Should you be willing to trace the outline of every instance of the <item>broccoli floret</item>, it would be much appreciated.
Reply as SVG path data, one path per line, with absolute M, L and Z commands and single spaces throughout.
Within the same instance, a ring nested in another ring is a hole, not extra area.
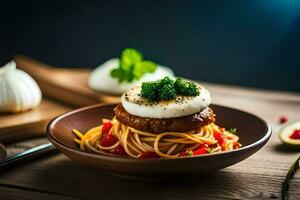
M 171 78 L 167 77 L 157 81 L 150 82 L 146 82 L 142 83 L 142 85 L 141 96 L 150 100 L 153 101 L 168 100 L 177 98 L 176 97 L 176 92 L 174 88 L 174 82 Z
M 177 77 L 175 82 L 174 85 L 176 92 L 178 95 L 189 96 L 198 96 L 199 94 L 199 90 L 196 84 L 192 82 L 185 80 L 182 79 Z
M 176 97 L 176 90 L 174 88 L 173 84 L 167 84 L 165 85 L 164 85 L 160 88 L 159 97 L 160 100 L 168 100 L 175 99 Z
M 141 94 L 139 94 L 143 97 L 148 99 L 152 101 L 158 101 L 159 99 L 159 91 L 158 93 L 159 85 L 157 83 L 153 82 L 143 82 L 142 85 Z
M 160 86 L 169 85 L 173 86 L 174 84 L 174 80 L 172 80 L 172 79 L 168 77 L 164 77 L 163 79 L 157 81 Z
M 168 77 L 166 77 L 162 79 L 157 81 L 150 82 L 146 82 L 142 83 L 142 85 L 141 96 L 150 100 L 151 101 L 155 101 L 168 100 L 175 99 L 177 95 L 190 96 L 195 96 L 199 95 L 199 90 L 196 84 L 192 82 L 187 81 L 180 78 L 176 78 L 176 81 L 175 81 Z

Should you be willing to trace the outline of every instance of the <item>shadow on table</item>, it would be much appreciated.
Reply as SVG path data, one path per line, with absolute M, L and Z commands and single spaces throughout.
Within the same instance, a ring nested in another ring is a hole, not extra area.
M 273 146 L 274 151 L 282 153 L 292 153 L 294 154 L 296 152 L 300 152 L 300 150 L 295 148 L 288 147 L 282 144 L 277 144 Z
M 222 170 L 212 175 L 191 181 L 153 182 L 132 181 L 118 178 L 99 170 L 81 166 L 68 159 L 60 154 L 36 163 L 34 166 L 35 170 L 31 173 L 29 182 L 30 186 L 34 188 L 38 187 L 41 190 L 70 197 L 85 198 L 97 197 L 101 199 L 153 199 L 157 198 L 162 199 L 184 199 L 213 198 L 222 198 L 236 196 L 240 198 L 246 197 L 241 195 L 245 195 L 253 197 L 261 195 L 260 192 L 249 189 L 244 189 L 238 185 L 249 180 L 243 180 L 236 174 L 230 172 L 230 170 Z M 22 170 L 26 172 L 30 166 L 24 166 Z M 239 188 L 243 191 L 238 194 L 235 188 Z

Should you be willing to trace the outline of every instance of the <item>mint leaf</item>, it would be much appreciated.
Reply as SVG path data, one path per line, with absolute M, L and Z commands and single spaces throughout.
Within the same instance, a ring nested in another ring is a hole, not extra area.
M 158 66 L 154 63 L 150 61 L 142 61 L 138 63 L 137 63 L 134 68 L 134 72 L 133 72 L 135 77 L 138 79 L 140 79 L 143 75 L 147 73 L 151 73 L 155 71 L 157 67 Z
M 142 61 L 143 57 L 141 53 L 138 51 L 134 49 L 128 49 L 130 48 L 123 50 L 120 60 L 120 66 L 125 70 L 127 70 L 134 65 Z
M 112 70 L 110 75 L 115 78 L 119 79 L 119 83 L 125 81 L 126 79 L 126 72 L 121 68 L 116 68 Z
M 156 70 L 157 66 L 154 62 L 143 60 L 143 55 L 138 51 L 134 49 L 129 48 L 124 50 L 123 50 L 119 59 L 119 66 L 111 71 L 111 76 L 114 78 L 118 79 L 119 83 L 123 82 L 124 81 L 131 82 L 135 79 L 139 80 L 145 73 L 152 73 Z

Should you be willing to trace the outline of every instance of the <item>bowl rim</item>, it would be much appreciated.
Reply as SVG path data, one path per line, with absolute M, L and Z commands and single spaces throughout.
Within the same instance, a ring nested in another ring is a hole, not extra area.
M 270 125 L 264 120 L 256 115 L 242 110 L 221 105 L 217 104 L 210 104 L 212 105 L 221 107 L 243 113 L 254 117 L 263 123 L 267 131 L 265 133 L 262 138 L 250 144 L 237 149 L 235 149 L 228 151 L 218 152 L 211 154 L 200 155 L 196 156 L 182 157 L 173 159 L 159 158 L 143 159 L 128 157 L 114 156 L 110 156 L 92 153 L 83 151 L 78 148 L 78 150 L 70 146 L 65 144 L 55 137 L 54 137 L 52 133 L 52 129 L 55 125 L 57 123 L 62 119 L 75 113 L 81 112 L 87 110 L 99 107 L 116 105 L 116 103 L 101 103 L 98 104 L 87 106 L 75 109 L 67 112 L 56 117 L 49 122 L 46 128 L 46 135 L 50 141 L 56 146 L 57 145 L 61 147 L 61 148 L 65 148 L 74 153 L 80 154 L 83 156 L 87 156 L 92 158 L 99 159 L 107 161 L 132 162 L 136 163 L 137 160 L 144 163 L 151 162 L 172 162 L 177 160 L 197 159 L 207 157 L 220 156 L 237 152 L 244 151 L 251 149 L 263 143 L 267 143 L 272 134 L 272 130 Z

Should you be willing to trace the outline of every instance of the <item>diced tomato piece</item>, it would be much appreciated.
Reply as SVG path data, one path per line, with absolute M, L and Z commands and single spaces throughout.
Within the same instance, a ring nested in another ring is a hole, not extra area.
M 205 146 L 204 148 L 200 148 L 194 151 L 193 154 L 194 155 L 201 155 L 209 153 L 208 152 L 208 150 Z
M 235 149 L 240 147 L 241 146 L 240 143 L 236 142 L 234 142 L 233 147 Z
M 102 134 L 104 138 L 109 132 L 112 126 L 112 124 L 109 120 L 108 122 L 104 122 L 102 125 Z
M 193 155 L 193 151 L 189 150 L 185 150 L 187 151 L 183 151 L 179 152 L 179 157 L 192 156 Z
M 290 139 L 300 139 L 300 129 L 296 129 L 298 130 L 294 130 L 292 134 L 292 135 L 289 136 Z
M 201 146 L 197 149 L 204 148 L 208 148 L 209 147 L 208 144 L 201 144 Z
M 179 157 L 182 157 L 187 156 L 187 152 L 186 151 L 182 151 L 179 153 Z
M 139 156 L 139 158 L 143 159 L 148 158 L 159 158 L 159 154 L 158 156 L 155 152 L 142 152 Z
M 215 131 L 214 133 L 214 137 L 222 147 L 223 143 L 224 145 L 224 137 L 222 132 Z
M 106 134 L 105 136 L 101 138 L 100 145 L 104 147 L 108 147 L 113 145 L 118 141 L 116 137 L 111 134 Z
M 110 152 L 117 155 L 122 155 L 120 156 L 124 155 L 128 155 L 127 154 L 124 148 L 122 147 L 124 146 L 119 145 Z
M 282 124 L 288 121 L 288 120 L 287 116 L 283 115 L 281 116 L 280 116 L 279 120 L 280 124 Z

